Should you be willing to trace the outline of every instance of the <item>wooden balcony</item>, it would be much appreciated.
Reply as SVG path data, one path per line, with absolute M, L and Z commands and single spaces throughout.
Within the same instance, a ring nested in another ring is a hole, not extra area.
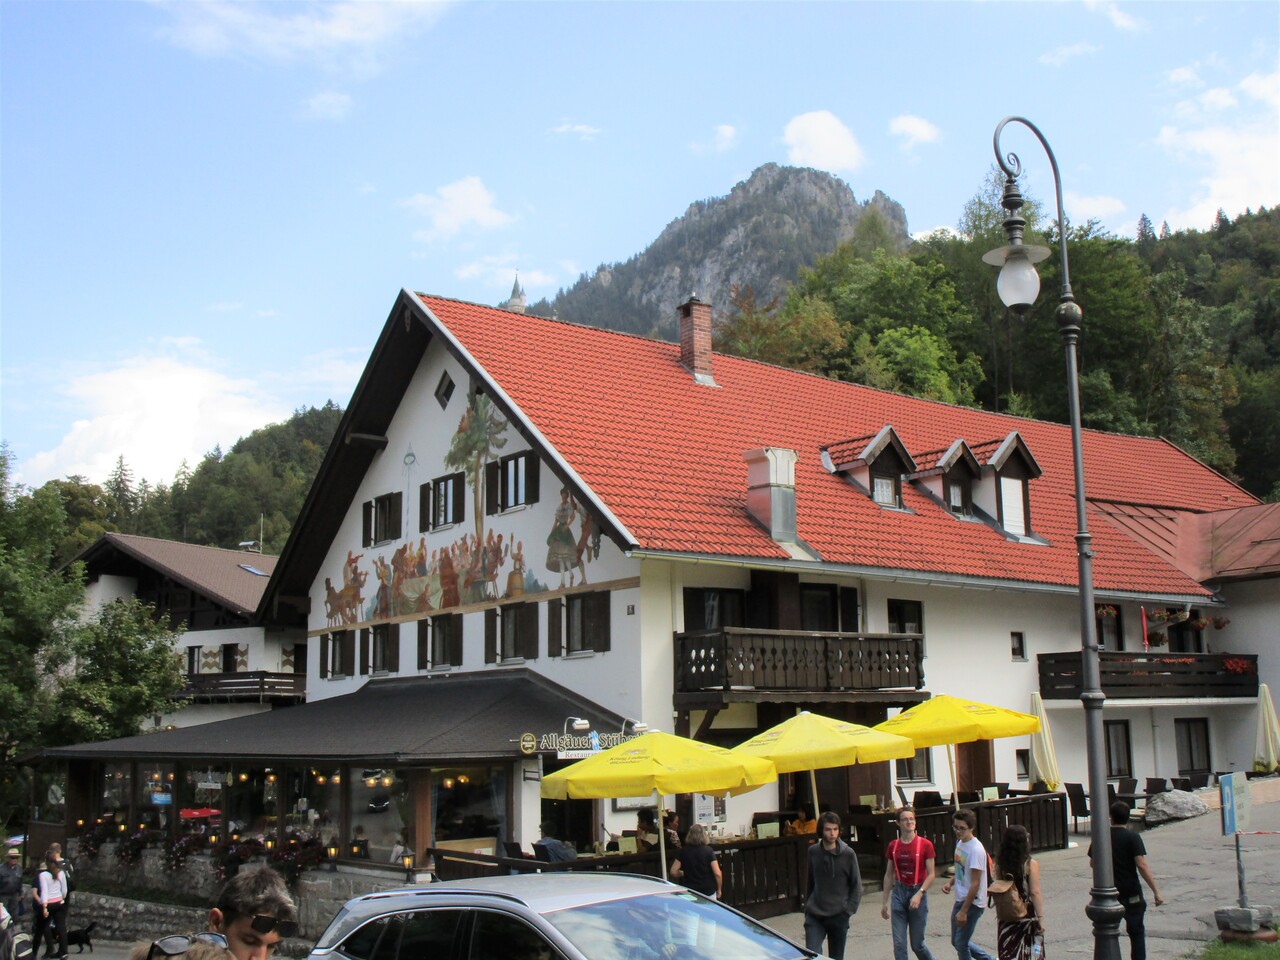
M 306 679 L 305 674 L 258 671 L 244 672 L 187 675 L 185 686 L 177 698 L 205 703 L 218 702 L 300 703 L 305 700 Z
M 1258 692 L 1257 656 L 1241 654 L 1200 654 L 1104 651 L 1100 653 L 1100 676 L 1102 690 L 1108 699 L 1202 698 L 1255 698 Z M 1081 656 L 1079 651 L 1038 655 L 1040 693 L 1044 699 L 1078 699 L 1082 691 Z
M 720 630 L 686 632 L 675 634 L 675 690 L 677 698 L 714 691 L 748 691 L 812 693 L 865 693 L 915 691 L 923 688 L 923 637 L 919 634 L 864 634 L 793 631 L 727 627 Z

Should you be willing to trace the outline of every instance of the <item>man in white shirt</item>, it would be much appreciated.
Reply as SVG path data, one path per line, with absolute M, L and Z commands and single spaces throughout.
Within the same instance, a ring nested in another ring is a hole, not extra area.
M 987 903 L 988 861 L 986 850 L 973 834 L 978 819 L 971 809 L 959 809 L 953 815 L 953 827 L 955 834 L 955 877 L 944 884 L 943 893 L 955 891 L 955 902 L 953 906 L 951 936 L 959 960 L 996 960 L 988 951 L 972 943 L 971 939 Z

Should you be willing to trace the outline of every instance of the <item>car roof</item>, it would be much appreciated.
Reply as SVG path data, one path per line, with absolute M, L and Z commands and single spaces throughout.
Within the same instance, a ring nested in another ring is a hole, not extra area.
M 355 916 L 366 916 L 427 905 L 433 902 L 444 903 L 454 898 L 471 899 L 479 895 L 515 901 L 540 914 L 593 903 L 687 889 L 661 879 L 642 875 L 613 873 L 565 871 L 544 873 L 498 876 L 430 883 L 426 885 L 379 892 L 354 899 L 347 904 L 348 911 Z

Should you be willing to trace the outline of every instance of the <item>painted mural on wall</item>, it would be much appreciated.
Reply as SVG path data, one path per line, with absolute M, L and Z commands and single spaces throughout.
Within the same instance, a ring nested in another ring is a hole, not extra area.
M 601 534 L 589 511 L 579 504 L 567 488 L 561 486 L 548 529 L 546 499 L 512 516 L 485 516 L 484 468 L 507 445 L 507 422 L 493 408 L 487 396 L 475 394 L 454 433 L 443 467 L 464 473 L 474 528 L 460 534 L 458 525 L 365 552 L 348 551 L 338 586 L 334 577 L 325 577 L 327 626 L 338 627 L 402 616 L 423 615 L 464 605 L 517 597 L 588 584 L 587 565 L 600 557 Z M 402 499 L 406 506 L 417 501 L 416 491 Z M 545 554 L 534 538 L 545 539 Z M 439 540 L 452 533 L 448 543 Z M 401 529 L 413 529 L 406 521 Z

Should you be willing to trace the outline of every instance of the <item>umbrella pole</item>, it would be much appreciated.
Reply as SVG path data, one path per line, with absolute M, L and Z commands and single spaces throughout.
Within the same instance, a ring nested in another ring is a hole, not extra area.
M 812 801 L 813 807 L 813 814 L 815 818 L 820 814 L 821 810 L 819 805 L 815 770 L 811 768 L 810 771 Z
M 958 810 L 958 783 L 956 773 L 956 768 L 954 754 L 954 744 L 948 744 L 947 749 L 950 771 L 953 787 L 953 809 Z
M 665 831 L 662 814 L 662 794 L 655 788 L 654 794 L 656 801 L 655 807 L 657 814 L 660 858 L 659 867 L 659 878 L 665 880 L 669 879 L 666 862 Z

